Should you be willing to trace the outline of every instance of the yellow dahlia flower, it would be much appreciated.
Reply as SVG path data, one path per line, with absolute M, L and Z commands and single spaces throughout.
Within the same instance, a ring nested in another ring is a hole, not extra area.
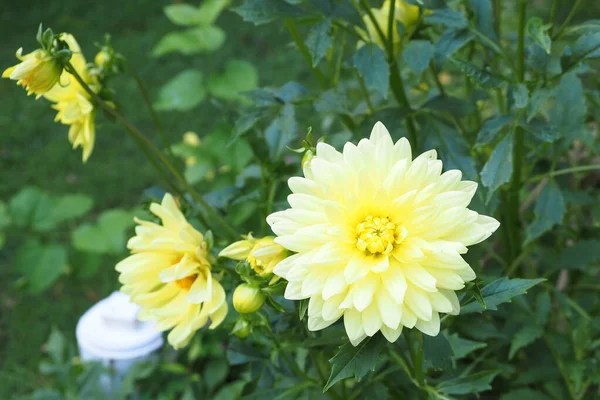
M 402 23 L 408 35 L 412 32 L 413 28 L 419 17 L 419 7 L 413 4 L 409 4 L 402 0 L 395 0 L 394 13 L 394 21 Z M 385 45 L 382 41 L 369 15 L 365 14 L 362 19 L 368 31 L 359 29 L 359 33 L 363 38 L 365 42 L 373 42 L 385 50 Z M 391 0 L 386 0 L 383 4 L 381 8 L 372 8 L 371 11 L 387 39 L 388 33 L 388 23 Z M 394 47 L 398 49 L 398 45 L 402 39 L 398 30 L 397 24 L 395 22 L 392 31 Z M 362 45 L 363 43 L 358 44 Z
M 138 317 L 142 320 L 156 321 L 158 330 L 167 330 L 173 328 L 168 337 L 169 343 L 175 348 L 181 348 L 189 342 L 196 330 L 204 326 L 211 320 L 210 329 L 214 328 L 222 322 L 228 310 L 224 289 L 212 275 L 209 261 L 207 244 L 202 234 L 189 224 L 170 194 L 165 194 L 161 204 L 153 203 L 150 208 L 151 212 L 161 219 L 162 225 L 137 219 L 136 235 L 130 239 L 127 246 L 133 254 L 116 265 L 116 270 L 120 273 L 119 280 L 123 285 L 121 291 L 129 295 L 132 301 L 143 308 Z
M 44 94 L 45 98 L 55 103 L 52 107 L 58 111 L 54 121 L 70 126 L 68 138 L 74 149 L 80 147 L 83 151 L 82 158 L 85 163 L 93 151 L 95 140 L 95 110 L 89 94 L 79 83 L 76 79 L 64 70 L 60 79 L 60 84 L 55 86 L 51 90 Z M 97 80 L 90 74 L 80 47 L 72 34 L 64 33 L 59 38 L 66 42 L 73 53 L 70 62 L 86 84 L 94 90 L 99 90 Z
M 461 180 L 462 174 L 457 170 L 442 171 L 442 162 L 436 159 L 436 150 L 430 150 L 413 159 L 408 141 L 403 138 L 394 143 L 384 125 L 379 122 L 373 128 L 370 138 L 361 140 L 357 145 L 346 142 L 342 154 L 326 143 L 318 143 L 315 156 L 304 168 L 305 177 L 291 177 L 288 182 L 292 193 L 288 198 L 291 208 L 272 214 L 266 219 L 277 236 L 275 242 L 296 253 L 280 262 L 273 272 L 289 281 L 284 297 L 291 300 L 310 299 L 308 328 L 313 331 L 326 328 L 343 316 L 345 328 L 351 342 L 355 346 L 368 336 L 372 336 L 380 330 L 390 343 L 398 339 L 403 327 L 416 328 L 426 334 L 436 336 L 440 329 L 439 313 L 458 314 L 459 304 L 455 291 L 464 288 L 464 282 L 475 279 L 475 273 L 460 255 L 467 252 L 467 247 L 483 241 L 497 229 L 500 224 L 493 218 L 479 214 L 466 208 L 477 189 L 477 183 Z
M 250 233 L 246 239 L 233 243 L 221 251 L 218 256 L 240 261 L 246 259 L 254 271 L 261 276 L 271 274 L 276 265 L 287 256 L 287 250 L 275 242 L 274 237 L 270 236 L 262 238 L 254 238 Z
M 47 50 L 41 49 L 36 50 L 23 56 L 22 53 L 22 47 L 16 51 L 16 56 L 21 62 L 14 66 L 8 68 L 3 72 L 2 77 L 17 81 L 17 84 L 23 86 L 27 91 L 27 95 L 36 94 L 36 99 L 54 87 L 59 80 L 61 73 L 61 66 Z

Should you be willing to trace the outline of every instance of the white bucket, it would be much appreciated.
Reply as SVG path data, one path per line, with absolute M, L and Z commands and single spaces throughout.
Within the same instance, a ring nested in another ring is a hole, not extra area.
M 82 361 L 97 361 L 101 362 L 110 369 L 110 373 L 101 377 L 101 384 L 106 393 L 110 394 L 118 392 L 124 377 L 134 364 L 148 359 L 152 353 L 160 349 L 163 343 L 162 335 L 154 327 L 153 323 L 137 321 L 137 315 L 140 309 L 137 305 L 130 302 L 128 296 L 119 292 L 114 292 L 107 298 L 102 300 L 89 309 L 79 320 L 76 330 L 76 336 Z

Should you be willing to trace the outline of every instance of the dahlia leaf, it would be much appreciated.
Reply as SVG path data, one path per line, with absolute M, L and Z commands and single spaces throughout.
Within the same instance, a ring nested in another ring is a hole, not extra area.
M 449 370 L 453 368 L 452 360 L 454 356 L 454 352 L 445 334 L 441 333 L 439 335 L 433 336 L 423 335 L 423 341 L 424 359 L 435 369 Z
M 244 21 L 253 23 L 257 25 L 268 23 L 273 21 L 278 18 L 287 17 L 296 17 L 304 14 L 303 10 L 291 4 L 277 0 L 246 0 L 243 4 L 238 7 L 233 9 L 234 12 L 241 16 Z
M 515 335 L 510 348 L 509 355 L 509 359 L 512 359 L 519 349 L 523 348 L 532 343 L 543 335 L 543 330 L 541 326 L 535 325 L 526 325 L 518 331 Z
M 526 228 L 526 238 L 525 243 L 527 244 L 538 238 L 543 234 L 548 231 L 554 226 L 562 222 L 566 209 L 565 201 L 559 187 L 553 179 L 543 189 L 535 205 L 535 220 Z
M 487 370 L 485 371 L 481 371 L 465 377 L 458 377 L 442 382 L 438 386 L 438 390 L 445 394 L 454 394 L 458 395 L 463 394 L 472 394 L 481 392 L 492 389 L 490 384 L 493 380 L 501 371 L 499 370 Z
M 324 388 L 324 393 L 336 383 L 345 378 L 354 377 L 358 382 L 369 372 L 374 370 L 379 359 L 380 353 L 386 347 L 387 342 L 381 333 L 372 337 L 368 337 L 355 347 L 350 343 L 341 346 L 338 352 L 330 361 L 332 365 L 331 374 L 327 383 Z
M 511 298 L 527 293 L 528 289 L 546 280 L 544 279 L 522 279 L 518 278 L 514 279 L 509 279 L 504 277 L 494 281 L 483 288 L 481 292 L 487 308 L 484 309 L 479 302 L 472 302 L 461 308 L 461 314 L 475 313 L 480 313 L 486 310 L 497 310 L 497 306 L 504 303 L 511 302 Z
M 421 74 L 428 66 L 435 53 L 435 48 L 428 40 L 411 40 L 404 49 L 402 55 L 404 61 L 408 67 L 418 74 Z
M 385 98 L 387 98 L 389 85 L 389 67 L 387 63 L 385 54 L 381 48 L 374 44 L 367 44 L 358 49 L 352 59 L 353 65 L 364 80 L 366 87 L 379 93 Z
M 332 19 L 327 18 L 317 24 L 312 28 L 307 37 L 305 43 L 311 54 L 312 58 L 312 66 L 316 67 L 329 49 L 333 43 L 331 34 L 332 26 Z
M 457 360 L 465 357 L 474 351 L 478 349 L 486 347 L 488 343 L 479 342 L 466 339 L 459 337 L 457 333 L 453 333 L 452 335 L 448 335 L 447 339 L 451 347 L 454 354 L 452 359 Z

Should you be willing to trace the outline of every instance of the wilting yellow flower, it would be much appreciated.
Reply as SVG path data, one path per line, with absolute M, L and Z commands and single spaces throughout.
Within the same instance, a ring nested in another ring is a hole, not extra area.
M 254 238 L 250 233 L 246 239 L 233 243 L 221 251 L 218 256 L 241 261 L 246 259 L 255 272 L 260 275 L 267 275 L 272 273 L 276 265 L 287 256 L 287 251 L 280 245 L 274 242 L 274 237 L 270 236 L 262 238 Z
M 153 203 L 150 208 L 151 212 L 161 219 L 162 225 L 137 219 L 136 235 L 130 239 L 127 246 L 133 254 L 116 265 L 116 270 L 120 273 L 119 280 L 123 285 L 121 291 L 129 295 L 132 301 L 142 307 L 139 318 L 143 320 L 156 321 L 158 330 L 167 330 L 173 328 L 168 337 L 169 344 L 178 349 L 186 345 L 196 331 L 207 324 L 211 319 L 210 330 L 221 324 L 226 315 L 228 308 L 223 287 L 212 275 L 209 261 L 207 244 L 202 234 L 189 224 L 170 194 L 165 194 L 161 204 Z
M 41 49 L 36 50 L 23 56 L 22 53 L 22 47 L 16 51 L 16 56 L 21 62 L 14 66 L 8 68 L 3 72 L 2 77 L 17 81 L 17 84 L 23 86 L 27 91 L 27 95 L 36 94 L 37 98 L 54 87 L 59 80 L 61 73 L 61 66 L 47 50 Z
M 413 4 L 409 4 L 402 0 L 395 0 L 394 13 L 394 24 L 392 31 L 394 47 L 398 49 L 398 45 L 402 39 L 398 30 L 397 21 L 402 23 L 408 35 L 412 32 L 413 28 L 419 17 L 419 7 Z M 369 15 L 365 14 L 363 17 L 363 21 L 368 31 L 359 29 L 359 33 L 365 42 L 372 42 L 385 49 L 385 44 L 383 43 L 379 34 Z M 383 4 L 381 8 L 372 8 L 371 11 L 377 23 L 382 30 L 387 39 L 389 31 L 388 29 L 389 15 L 391 0 L 386 0 Z
M 54 120 L 70 126 L 68 140 L 72 143 L 73 148 L 82 147 L 83 153 L 82 158 L 85 163 L 93 151 L 95 140 L 95 110 L 88 92 L 68 72 L 63 71 L 60 80 L 60 84 L 54 86 L 51 90 L 44 94 L 45 98 L 55 103 L 52 107 L 58 111 Z M 73 53 L 70 62 L 86 84 L 94 90 L 99 90 L 97 80 L 89 73 L 86 63 L 78 43 L 71 34 L 64 33 L 60 35 L 60 39 L 66 42 Z
M 233 296 L 233 304 L 236 311 L 243 314 L 256 312 L 261 308 L 265 301 L 266 297 L 259 287 L 256 287 L 246 283 L 239 285 L 235 290 Z
M 266 219 L 277 236 L 275 242 L 296 253 L 275 266 L 274 273 L 288 280 L 285 297 L 291 300 L 309 299 L 309 330 L 319 330 L 327 327 L 343 316 L 346 331 L 353 346 L 380 331 L 391 343 L 398 339 L 403 327 L 416 328 L 428 335 L 438 335 L 440 328 L 439 313 L 458 314 L 459 302 L 454 291 L 464 288 L 464 282 L 475 279 L 475 273 L 460 255 L 467 252 L 467 247 L 485 240 L 500 226 L 494 218 L 478 214 L 467 207 L 477 188 L 476 182 L 461 181 L 462 173 L 456 169 L 442 173 L 442 162 L 436 159 L 436 150 L 427 151 L 413 160 L 409 143 L 404 137 L 394 144 L 384 125 L 378 121 L 369 138 L 361 140 L 357 145 L 346 143 L 342 154 L 323 142 L 317 145 L 316 155 L 304 169 L 305 178 L 291 177 L 288 182 L 292 193 L 288 198 L 291 208 L 272 214 Z

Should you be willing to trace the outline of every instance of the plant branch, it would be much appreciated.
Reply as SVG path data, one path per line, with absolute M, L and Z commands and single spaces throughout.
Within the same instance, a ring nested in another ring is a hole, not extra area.
M 561 25 L 557 33 L 552 36 L 552 40 L 553 39 L 561 38 L 560 37 L 568 26 L 569 24 L 576 14 L 576 13 L 583 2 L 583 0 L 576 0 L 565 20 Z
M 543 179 L 568 174 L 581 172 L 590 171 L 600 170 L 600 164 L 595 164 L 591 165 L 574 167 L 553 171 L 544 174 L 540 174 L 533 177 L 527 180 L 527 183 L 532 183 L 540 181 Z

